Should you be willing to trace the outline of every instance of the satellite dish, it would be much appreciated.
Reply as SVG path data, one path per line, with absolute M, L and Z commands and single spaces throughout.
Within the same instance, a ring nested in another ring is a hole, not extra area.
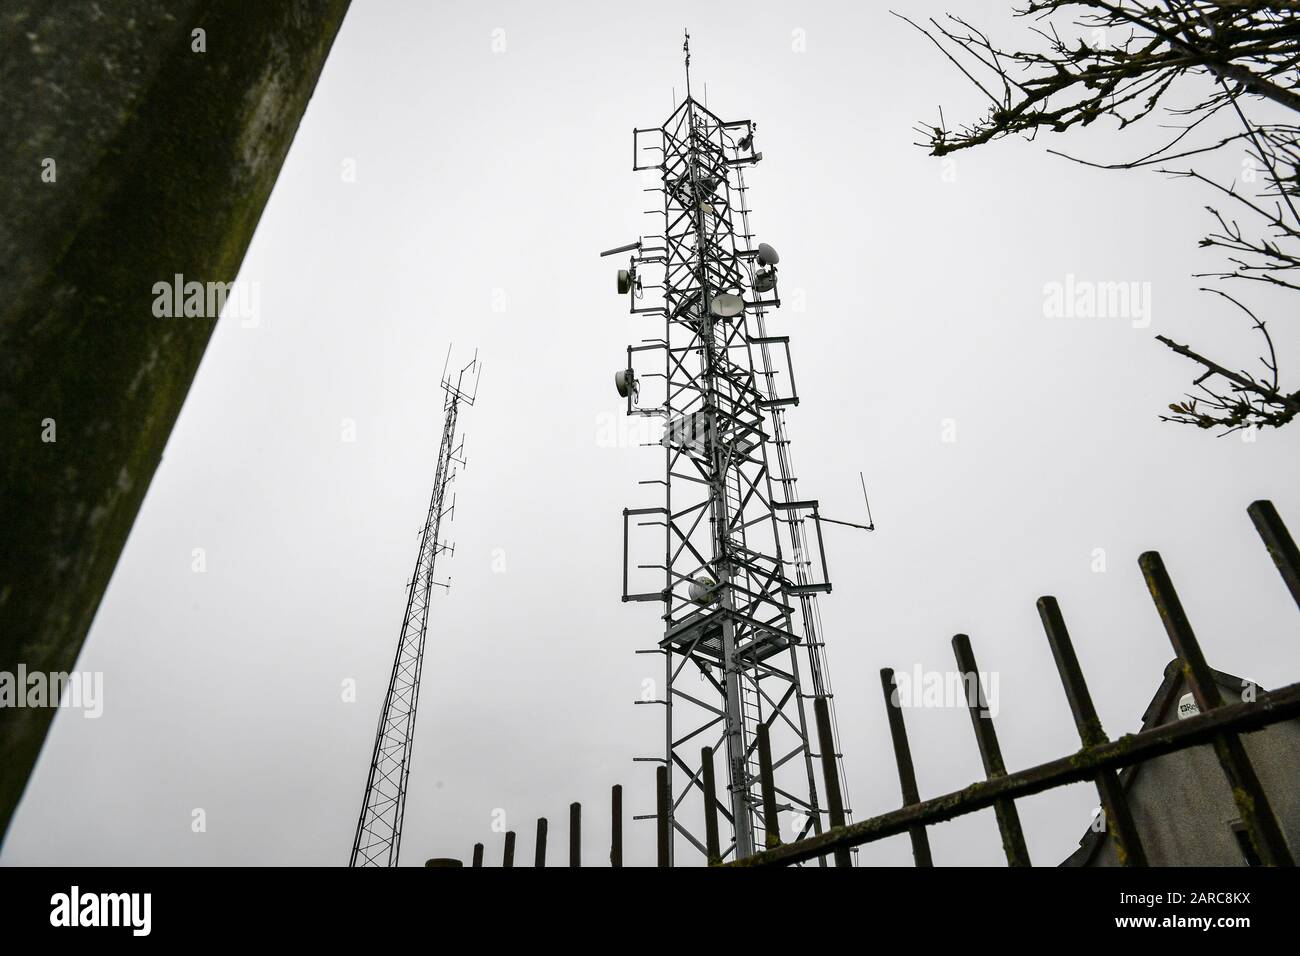
M 691 601 L 702 606 L 707 606 L 715 601 L 717 582 L 708 576 L 702 575 L 692 581 L 689 587 L 689 596 Z
M 751 129 L 738 143 L 738 149 L 742 151 L 747 151 L 751 149 L 753 142 L 754 133 Z
M 760 264 L 766 266 L 775 265 L 779 263 L 780 259 L 778 254 L 773 247 L 765 243 L 760 243 L 758 247 L 758 253 L 757 257 Z
M 632 283 L 631 274 L 628 269 L 620 269 L 618 272 L 618 284 L 617 286 L 619 295 L 626 294 L 630 291 Z
M 776 281 L 775 270 L 766 269 L 758 272 L 755 276 L 753 283 L 753 288 L 756 293 L 765 293 L 770 291 L 775 287 Z
M 710 306 L 710 310 L 714 316 L 724 319 L 739 315 L 744 309 L 744 302 L 740 296 L 730 293 L 723 293 L 713 297 Z
M 629 368 L 615 372 L 615 383 L 616 389 L 620 397 L 627 398 L 629 394 L 636 395 L 639 391 L 639 384 L 636 379 L 633 369 Z

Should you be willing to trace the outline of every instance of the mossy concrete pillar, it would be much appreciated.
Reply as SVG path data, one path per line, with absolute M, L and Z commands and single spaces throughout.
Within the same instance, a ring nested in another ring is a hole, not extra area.
M 240 2 L 236 0 L 0 0 L 0 672 L 71 671 L 217 320 L 211 315 L 156 316 L 158 282 L 230 283 L 237 271 L 347 8 L 348 0 Z M 53 708 L 0 707 L 0 833 L 7 827 L 51 722 Z M 113 675 L 105 675 L 106 695 L 111 699 Z

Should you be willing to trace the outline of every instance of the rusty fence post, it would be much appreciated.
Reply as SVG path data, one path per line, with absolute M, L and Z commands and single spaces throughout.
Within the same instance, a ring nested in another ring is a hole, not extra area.
M 902 713 L 901 703 L 898 699 L 893 670 L 886 667 L 880 671 L 881 679 L 904 807 L 920 802 L 909 744 Z M 923 825 L 908 828 L 916 867 L 931 867 L 933 864 L 927 831 Z
M 581 867 L 581 806 L 579 802 L 575 802 L 570 805 L 570 820 L 569 835 L 570 839 L 569 862 L 570 867 Z
M 1237 733 L 1224 730 L 1214 736 L 1213 743 L 1214 750 L 1232 791 L 1242 822 L 1261 861 L 1266 865 L 1294 865 L 1293 858 L 1267 798 Z M 1139 556 L 1139 565 L 1175 652 L 1181 661 L 1184 675 L 1201 712 L 1208 713 L 1222 704 L 1220 692 L 1159 554 L 1151 550 Z
M 1300 551 L 1270 500 L 1257 500 L 1248 507 L 1248 513 L 1294 600 L 1300 607 Z
M 760 775 L 764 822 L 766 838 L 765 845 L 767 849 L 772 849 L 780 845 L 780 832 L 779 813 L 776 801 L 773 764 L 771 750 L 769 726 L 767 722 L 759 723 L 757 735 L 760 766 Z
M 706 840 L 706 855 L 711 866 L 721 861 L 717 796 L 713 749 L 706 746 L 701 749 L 701 763 L 704 793 Z
M 1038 599 L 1037 607 L 1083 747 L 1097 746 L 1108 742 L 1084 678 L 1057 601 L 1051 595 Z M 1148 862 L 1122 786 L 1115 771 L 1107 769 L 1098 772 L 1095 781 L 1103 813 L 1102 824 L 1112 834 L 1120 864 L 1128 866 L 1147 866 Z
M 666 867 L 671 865 L 670 846 L 671 834 L 670 811 L 671 796 L 669 790 L 668 771 L 666 766 L 662 765 L 656 768 L 657 866 Z
M 967 703 L 987 779 L 1006 776 L 1006 770 L 968 635 L 958 633 L 952 640 L 952 646 L 967 692 Z M 995 801 L 994 807 L 1008 864 L 1012 866 L 1031 866 L 1030 860 L 1014 801 L 1006 798 Z
M 547 835 L 548 831 L 548 822 L 546 818 L 539 818 L 537 822 L 536 844 L 535 851 L 535 867 L 545 867 Z
M 827 803 L 831 828 L 837 828 L 845 826 L 845 816 L 836 762 L 836 755 L 827 699 L 823 696 L 814 699 L 814 706 L 823 773 L 827 795 Z M 851 851 L 846 847 L 837 847 L 834 851 L 834 857 L 837 867 L 852 867 Z
M 623 864 L 622 821 L 622 785 L 613 785 L 611 792 L 611 837 L 610 866 L 616 868 L 621 868 Z

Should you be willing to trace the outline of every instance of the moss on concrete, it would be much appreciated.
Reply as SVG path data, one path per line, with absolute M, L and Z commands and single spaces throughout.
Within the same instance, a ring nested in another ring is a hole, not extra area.
M 63 671 L 72 669 L 215 325 L 213 318 L 155 318 L 153 285 L 178 273 L 201 282 L 233 281 L 346 10 L 349 0 L 233 3 L 209 0 L 105 0 L 51 4 L 32 0 L 0 0 L 0 262 L 0 530 L 0 670 Z M 53 717 L 52 709 L 0 709 L 0 832 L 9 822 Z M 43 158 L 57 162 L 57 181 L 41 182 Z M 42 442 L 42 421 L 56 421 L 57 442 Z M 191 50 L 195 28 L 205 30 L 206 53 Z

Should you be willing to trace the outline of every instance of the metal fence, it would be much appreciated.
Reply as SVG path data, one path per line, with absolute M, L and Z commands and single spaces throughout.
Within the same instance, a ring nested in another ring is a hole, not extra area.
M 1145 552 L 1138 563 L 1200 714 L 1112 740 L 1104 733 L 1055 597 L 1039 598 L 1038 610 L 1082 745 L 1075 753 L 1013 773 L 1007 773 L 968 636 L 958 633 L 951 642 L 963 684 L 972 690 L 967 703 L 986 778 L 962 789 L 926 800 L 920 800 L 893 670 L 880 671 L 904 806 L 846 826 L 826 699 L 814 700 L 830 827 L 819 835 L 785 844 L 780 841 L 771 755 L 765 726 L 760 726 L 757 743 L 766 830 L 765 848 L 744 860 L 725 862 L 719 843 L 719 816 L 728 810 L 717 798 L 712 748 L 701 748 L 701 784 L 705 794 L 707 852 L 712 865 L 781 866 L 817 861 L 850 867 L 852 848 L 896 835 L 909 834 L 916 866 L 933 866 L 926 827 L 993 807 L 1008 865 L 1031 866 L 1014 800 L 1081 781 L 1093 780 L 1120 863 L 1130 866 L 1148 865 L 1141 834 L 1128 805 L 1117 770 L 1202 744 L 1211 744 L 1257 860 L 1264 865 L 1294 865 L 1294 857 L 1239 735 L 1300 716 L 1300 682 L 1259 694 L 1251 701 L 1226 704 L 1158 552 Z M 1300 603 L 1300 552 L 1271 502 L 1262 500 L 1249 505 L 1248 513 L 1298 607 Z M 657 770 L 656 804 L 658 864 L 666 867 L 670 837 L 666 769 Z M 615 785 L 611 798 L 611 866 L 622 866 L 622 788 Z M 569 863 L 580 866 L 581 806 L 570 807 Z M 547 823 L 538 820 L 535 865 L 545 865 Z M 514 865 L 515 833 L 506 833 L 502 865 Z M 484 846 L 475 844 L 473 866 L 483 866 Z

